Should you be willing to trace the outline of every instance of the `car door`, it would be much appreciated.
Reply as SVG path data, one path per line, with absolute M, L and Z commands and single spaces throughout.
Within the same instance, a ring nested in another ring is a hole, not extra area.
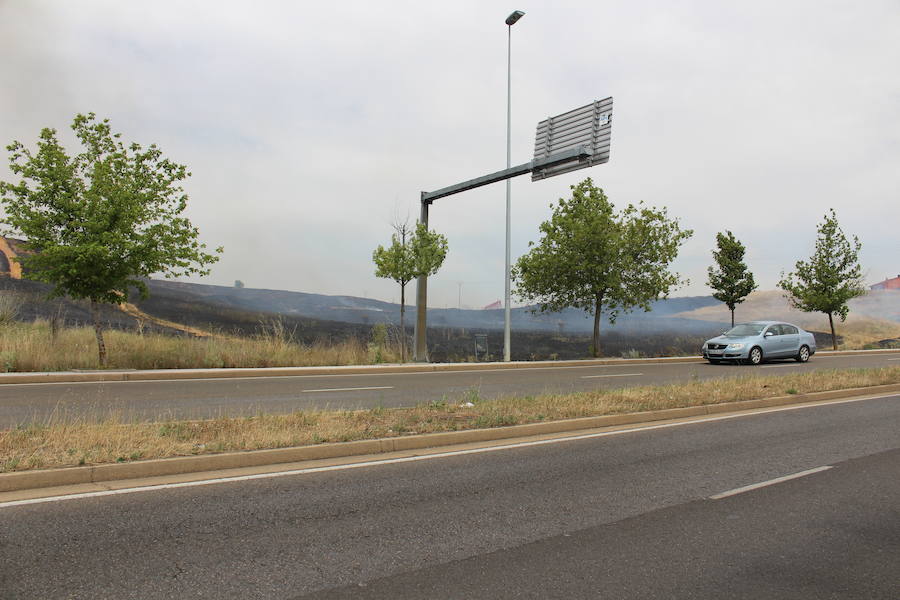
M 782 332 L 780 345 L 782 346 L 784 356 L 794 356 L 798 354 L 800 345 L 800 337 L 798 328 L 787 324 L 782 324 L 781 327 Z
M 763 333 L 761 346 L 765 357 L 776 357 L 780 355 L 779 349 L 780 325 L 769 325 Z

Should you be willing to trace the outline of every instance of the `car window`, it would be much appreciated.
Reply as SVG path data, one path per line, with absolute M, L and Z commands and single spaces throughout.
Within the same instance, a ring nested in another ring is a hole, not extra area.
M 745 323 L 737 325 L 731 329 L 726 331 L 724 335 L 733 337 L 756 336 L 762 332 L 764 325 L 756 323 Z
M 771 332 L 774 335 L 781 335 L 781 326 L 779 325 L 772 325 L 768 328 L 767 333 Z
M 782 325 L 781 327 L 784 335 L 785 334 L 796 334 L 798 333 L 798 329 L 796 327 L 789 325 Z

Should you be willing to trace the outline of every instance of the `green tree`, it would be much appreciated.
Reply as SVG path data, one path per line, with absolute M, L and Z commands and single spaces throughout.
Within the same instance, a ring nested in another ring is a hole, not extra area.
M 866 291 L 863 282 L 862 270 L 858 260 L 861 244 L 855 235 L 850 242 L 839 226 L 835 211 L 830 208 L 830 214 L 825 214 L 824 222 L 817 227 L 818 235 L 814 252 L 809 261 L 796 261 L 795 271 L 785 276 L 783 271 L 778 286 L 786 291 L 786 295 L 792 306 L 807 312 L 822 312 L 828 315 L 834 350 L 838 350 L 833 317 L 838 314 L 842 322 L 846 320 L 849 310 L 848 302 L 853 298 L 864 295 Z
M 592 356 L 600 356 L 600 320 L 605 309 L 609 323 L 614 323 L 620 313 L 627 313 L 637 307 L 649 312 L 651 302 L 667 295 L 674 288 L 683 282 L 678 274 L 669 271 L 669 264 L 677 257 L 678 248 L 694 232 L 681 229 L 677 220 L 669 219 L 665 209 L 629 205 L 617 214 L 605 194 L 589 178 L 572 187 L 571 199 L 560 199 L 550 219 L 541 224 L 542 240 L 517 262 L 512 273 L 517 285 L 517 296 L 524 301 L 538 303 L 538 311 L 553 312 L 569 307 L 583 309 L 594 316 Z
M 206 246 L 198 242 L 198 231 L 182 214 L 189 198 L 177 183 L 190 175 L 184 167 L 165 158 L 155 144 L 145 148 L 136 143 L 125 146 L 111 130 L 108 120 L 98 121 L 93 113 L 75 116 L 72 127 L 83 151 L 71 157 L 58 141 L 56 129 L 45 128 L 40 132 L 36 153 L 16 141 L 9 145 L 11 171 L 20 178 L 19 183 L 0 182 L 0 192 L 7 216 L 1 221 L 26 238 L 27 247 L 36 253 L 20 257 L 30 278 L 53 285 L 51 297 L 65 296 L 89 300 L 101 367 L 108 363 L 99 311 L 101 304 L 122 304 L 128 300 L 130 290 L 136 288 L 142 298 L 149 293 L 144 279 L 156 273 L 169 277 L 209 273 L 206 267 L 219 259 L 205 250 Z
M 433 275 L 440 268 L 447 254 L 447 241 L 445 236 L 429 230 L 421 223 L 417 223 L 413 230 L 406 221 L 393 224 L 395 232 L 392 236 L 392 244 L 386 248 L 379 245 L 373 253 L 373 260 L 376 266 L 376 276 L 395 280 L 401 286 L 401 309 L 400 318 L 401 340 L 401 363 L 406 361 L 405 299 L 405 285 L 418 277 Z
M 717 249 L 712 252 L 717 267 L 708 267 L 708 286 L 716 291 L 712 296 L 727 305 L 731 313 L 731 325 L 734 326 L 734 313 L 736 305 L 743 302 L 748 295 L 757 288 L 753 275 L 743 261 L 745 253 L 745 247 L 734 236 L 729 230 L 724 233 L 718 233 L 716 237 Z

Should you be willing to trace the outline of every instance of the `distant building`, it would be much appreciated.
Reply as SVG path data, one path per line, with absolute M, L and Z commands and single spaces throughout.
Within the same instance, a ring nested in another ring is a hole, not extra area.
M 500 300 L 496 301 L 483 307 L 483 310 L 487 310 L 496 309 L 502 308 L 503 306 Z
M 900 290 L 900 274 L 896 277 L 891 279 L 887 279 L 884 281 L 871 286 L 870 287 L 871 290 Z

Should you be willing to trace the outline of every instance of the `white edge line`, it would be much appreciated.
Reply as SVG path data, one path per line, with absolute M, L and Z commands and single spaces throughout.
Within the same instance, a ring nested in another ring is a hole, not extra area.
M 644 373 L 625 373 L 623 374 L 610 374 L 602 375 L 582 376 L 581 378 L 585 379 L 594 378 L 602 378 L 619 377 L 642 376 Z
M 313 389 L 301 390 L 301 393 L 324 392 L 335 392 L 354 391 L 377 390 L 390 389 L 394 389 L 394 386 L 379 386 L 375 387 L 367 387 L 345 388 L 317 389 Z
M 0 504 L 0 509 L 24 505 L 124 494 L 157 490 L 200 486 L 323 472 L 335 471 L 448 457 L 505 450 L 596 438 L 726 420 L 777 412 L 889 398 L 898 395 L 893 393 L 885 395 L 789 406 L 758 410 L 742 413 L 645 426 L 638 426 L 627 429 L 586 434 L 464 450 L 450 451 L 438 453 L 321 467 L 315 467 L 270 473 L 266 473 L 187 482 L 92 492 L 6 502 Z
M 757 483 L 737 488 L 708 497 L 713 500 L 718 500 L 761 488 L 766 487 L 790 480 L 796 479 L 820 472 L 828 470 L 833 466 L 822 466 L 819 467 Z

